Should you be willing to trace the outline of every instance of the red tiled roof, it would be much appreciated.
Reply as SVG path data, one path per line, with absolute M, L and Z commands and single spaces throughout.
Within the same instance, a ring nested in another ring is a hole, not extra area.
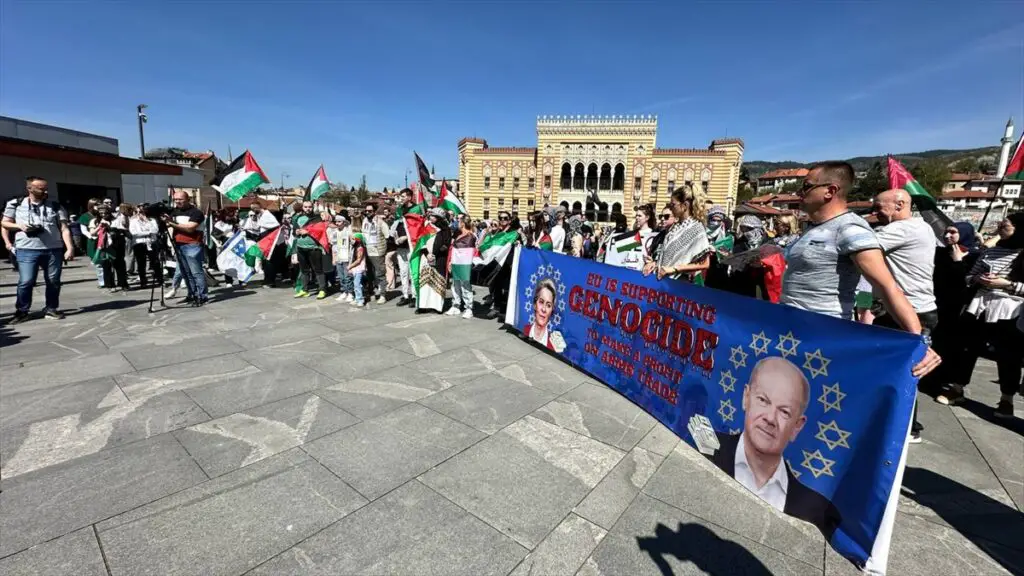
M 712 141 L 712 146 L 717 145 L 732 144 L 736 143 L 743 147 L 744 143 L 743 140 L 739 138 L 722 138 L 720 139 L 716 139 Z
M 747 201 L 752 204 L 772 204 L 778 202 L 790 203 L 792 202 L 800 202 L 800 197 L 793 194 L 770 194 L 772 193 L 754 197 Z
M 653 155 L 670 156 L 724 156 L 727 152 L 719 150 L 702 149 L 682 148 L 669 148 L 665 149 L 659 148 L 655 148 L 652 152 Z
M 537 150 L 536 147 L 489 147 L 491 148 L 486 148 L 476 151 L 476 153 L 499 154 L 535 154 Z
M 794 214 L 791 210 L 780 209 L 770 206 L 754 204 L 748 202 L 744 202 L 737 207 L 735 211 L 737 213 L 750 213 L 758 215 L 773 216 L 789 214 Z
M 458 145 L 460 146 L 464 143 L 474 143 L 486 145 L 487 144 L 486 140 L 474 137 L 466 137 L 459 140 Z
M 795 169 L 781 169 L 768 172 L 758 177 L 758 180 L 784 178 L 802 178 L 807 176 L 809 170 L 805 168 L 799 168 Z
M 990 192 L 970 190 L 953 190 L 945 193 L 940 196 L 940 199 L 986 199 L 991 198 L 992 194 Z
M 182 154 L 183 158 L 196 159 L 201 162 L 210 158 L 215 155 L 211 151 L 203 152 L 191 152 L 187 151 Z
M 771 203 L 772 198 L 776 195 L 772 194 L 767 194 L 765 195 L 757 196 L 750 199 L 748 202 L 754 204 L 764 204 Z
M 796 202 L 801 200 L 800 196 L 793 194 L 778 194 L 771 202 Z

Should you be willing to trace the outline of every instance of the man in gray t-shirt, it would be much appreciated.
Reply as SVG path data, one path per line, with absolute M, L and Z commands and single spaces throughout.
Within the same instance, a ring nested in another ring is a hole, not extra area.
M 62 262 L 73 260 L 74 250 L 66 212 L 58 203 L 48 200 L 48 182 L 40 177 L 28 177 L 26 181 L 26 196 L 9 200 L 4 207 L 2 226 L 5 231 L 16 231 L 14 247 L 19 274 L 19 279 L 16 296 L 16 311 L 11 323 L 19 323 L 27 319 L 38 272 L 41 267 L 44 272 L 46 305 L 44 312 L 48 318 L 61 319 L 65 316 L 58 311 Z
M 937 243 L 934 231 L 924 220 L 912 216 L 910 195 L 904 190 L 889 190 L 876 196 L 874 203 L 874 212 L 883 226 L 877 229 L 875 233 L 891 272 L 918 315 L 936 310 L 933 279 L 935 254 Z
M 783 290 L 780 301 L 787 305 L 844 319 L 853 319 L 856 291 L 862 274 L 852 259 L 853 254 L 865 250 L 881 248 L 873 233 L 864 219 L 852 212 L 846 212 L 820 223 L 814 224 L 795 242 L 789 245 L 786 250 L 787 267 L 783 281 Z

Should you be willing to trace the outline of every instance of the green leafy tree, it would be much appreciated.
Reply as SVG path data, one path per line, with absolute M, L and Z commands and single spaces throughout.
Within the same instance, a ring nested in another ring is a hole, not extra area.
M 785 183 L 782 187 L 780 193 L 791 194 L 798 192 L 802 188 L 803 184 L 803 180 L 796 180 L 798 181 Z
M 882 163 L 876 160 L 869 168 L 865 176 L 856 183 L 847 200 L 856 201 L 871 200 L 875 195 L 888 189 L 889 188 L 888 179 L 882 168 Z
M 748 201 L 753 198 L 756 192 L 752 186 L 746 185 L 739 185 L 737 191 L 737 204 L 740 204 L 744 202 Z
M 911 173 L 917 180 L 934 198 L 938 198 L 941 194 L 945 184 L 948 182 L 951 176 L 951 171 L 948 165 L 941 160 L 935 159 L 930 159 L 919 163 L 910 168 Z
M 968 157 L 959 160 L 953 164 L 952 169 L 953 172 L 962 173 L 975 173 L 980 171 L 980 164 L 978 160 L 979 159 Z
M 366 202 L 369 198 L 369 191 L 367 187 L 366 177 L 364 173 L 361 178 L 359 187 L 356 191 L 357 199 L 358 197 L 359 202 Z

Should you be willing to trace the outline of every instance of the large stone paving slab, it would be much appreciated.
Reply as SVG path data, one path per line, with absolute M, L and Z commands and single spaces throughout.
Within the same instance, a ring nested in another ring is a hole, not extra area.
M 206 476 L 175 439 L 167 433 L 143 441 L 104 451 L 56 466 L 5 480 L 0 485 L 0 558 L 189 487 L 206 480 Z
M 510 576 L 557 575 L 573 576 L 583 563 L 608 532 L 604 529 L 574 514 L 570 514 L 536 547 L 516 568 Z
M 575 513 L 602 527 L 610 529 L 655 472 L 664 457 L 636 447 L 627 454 L 575 509 Z
M 366 497 L 374 499 L 435 466 L 470 446 L 484 437 L 482 433 L 419 405 L 411 404 L 384 415 L 314 441 L 303 447 L 306 451 Z
M 606 386 L 587 383 L 575 388 L 561 397 L 538 409 L 533 415 L 538 418 L 566 428 L 624 450 L 628 450 L 635 446 L 651 429 L 655 423 L 655 419 L 638 406 Z
M 114 378 L 129 399 L 135 401 L 177 390 L 189 390 L 206 385 L 259 374 L 261 370 L 237 356 L 226 356 L 192 361 L 170 366 L 164 366 L 148 370 L 120 375 Z
M 300 362 L 308 363 L 317 359 L 328 359 L 348 353 L 350 348 L 333 340 L 329 335 L 324 337 L 315 337 L 303 340 L 279 343 L 244 352 L 238 356 L 263 370 L 270 371 L 283 365 L 288 366 Z
M 621 451 L 564 429 L 533 418 L 525 418 L 473 447 L 424 475 L 422 479 L 426 484 L 531 550 L 539 544 L 616 464 L 622 456 Z
M 258 461 L 359 422 L 357 418 L 315 395 L 305 394 L 199 424 L 176 432 L 176 437 L 210 477 L 214 477 Z
M 816 576 L 821 574 L 821 567 L 810 565 L 659 501 L 641 494 L 637 498 L 600 544 L 578 573 L 581 576 L 622 575 L 639 576 L 672 574 L 676 576 L 697 575 L 763 576 L 768 575 L 785 575 Z M 817 554 L 821 565 L 822 548 Z
M 93 454 L 101 450 L 133 442 L 207 420 L 207 414 L 182 392 L 178 391 L 133 402 L 128 400 L 116 385 L 112 385 L 105 396 L 94 406 L 80 412 L 66 414 L 46 420 L 37 421 L 25 426 L 5 430 L 0 437 L 0 456 L 4 462 L 0 469 L 0 478 L 8 478 Z
M 688 445 L 680 444 L 665 460 L 644 488 L 643 493 L 767 547 L 778 550 L 803 562 L 821 568 L 824 539 L 814 525 L 782 514 L 726 475 Z
M 390 369 L 328 386 L 317 391 L 317 394 L 362 419 L 368 419 L 398 408 L 408 403 L 417 401 L 437 392 L 450 388 L 453 384 L 441 378 L 424 374 L 405 366 L 397 366 Z
M 0 430 L 21 426 L 70 414 L 79 413 L 94 409 L 100 404 L 114 391 L 123 398 L 127 400 L 112 377 L 103 377 L 56 388 L 37 390 L 5 397 L 0 404 Z
M 90 526 L 0 560 L 0 574 L 7 576 L 107 576 L 107 571 L 92 527 Z
M 223 378 L 218 381 L 188 389 L 187 393 L 210 414 L 216 417 L 246 410 L 285 398 L 313 391 L 331 384 L 333 380 L 296 363 L 282 363 L 272 368 L 242 375 Z
M 0 365 L 5 369 L 35 365 L 82 358 L 92 355 L 108 353 L 108 349 L 99 338 L 91 336 L 80 339 L 70 339 L 62 341 L 44 342 L 37 342 L 27 341 L 16 346 L 6 346 L 0 349 Z
M 410 362 L 414 357 L 408 354 L 383 346 L 373 346 L 365 348 L 345 351 L 334 356 L 322 356 L 314 358 L 305 358 L 300 360 L 301 363 L 316 371 L 328 376 L 336 381 L 342 381 L 382 371 L 392 367 Z
M 262 348 L 278 344 L 308 340 L 323 337 L 329 338 L 340 334 L 336 330 L 314 322 L 303 322 L 276 326 L 272 328 L 265 328 L 258 325 L 254 328 L 229 332 L 224 337 L 248 350 Z
M 492 374 L 476 377 L 476 379 L 423 399 L 420 403 L 488 434 L 492 434 L 525 415 L 533 411 L 553 399 L 554 395 L 541 389 L 516 383 Z
M 97 529 L 113 576 L 142 574 L 177 575 L 239 574 L 276 555 L 362 506 L 367 501 L 299 450 L 292 450 L 100 523 Z
M 22 368 L 4 369 L 3 377 L 0 381 L 0 396 L 7 396 L 40 390 L 56 388 L 69 384 L 107 376 L 125 374 L 133 371 L 134 367 L 119 353 L 106 353 L 49 363 L 32 365 Z
M 276 557 L 253 571 L 253 575 L 274 576 L 283 574 L 328 575 L 385 575 L 412 574 L 426 576 L 499 576 L 507 574 L 527 552 L 521 546 L 421 484 L 413 480 Z
M 191 338 L 179 344 L 172 346 L 142 346 L 128 349 L 121 352 L 137 370 L 144 370 L 161 366 L 171 365 L 239 352 L 243 352 L 244 348 L 220 336 Z

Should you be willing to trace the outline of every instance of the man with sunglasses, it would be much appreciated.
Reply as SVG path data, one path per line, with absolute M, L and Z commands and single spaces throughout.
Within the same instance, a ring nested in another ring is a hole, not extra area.
M 856 289 L 862 274 L 880 297 L 896 323 L 910 333 L 921 334 L 922 326 L 914 309 L 894 279 L 885 261 L 881 246 L 870 227 L 862 218 L 847 208 L 847 195 L 854 182 L 853 166 L 845 162 L 823 162 L 811 168 L 798 195 L 811 224 L 806 233 L 786 249 L 787 268 L 784 277 L 780 302 L 794 307 L 853 321 Z M 934 370 L 942 360 L 930 347 L 925 356 L 911 371 L 918 378 Z
M 377 304 L 386 304 L 386 279 L 384 258 L 386 251 L 386 236 L 389 228 L 383 217 L 377 214 L 375 205 L 371 203 L 364 204 L 362 227 L 362 232 L 366 240 L 366 254 L 372 269 L 371 278 L 371 284 L 374 288 L 374 294 L 378 297 Z

